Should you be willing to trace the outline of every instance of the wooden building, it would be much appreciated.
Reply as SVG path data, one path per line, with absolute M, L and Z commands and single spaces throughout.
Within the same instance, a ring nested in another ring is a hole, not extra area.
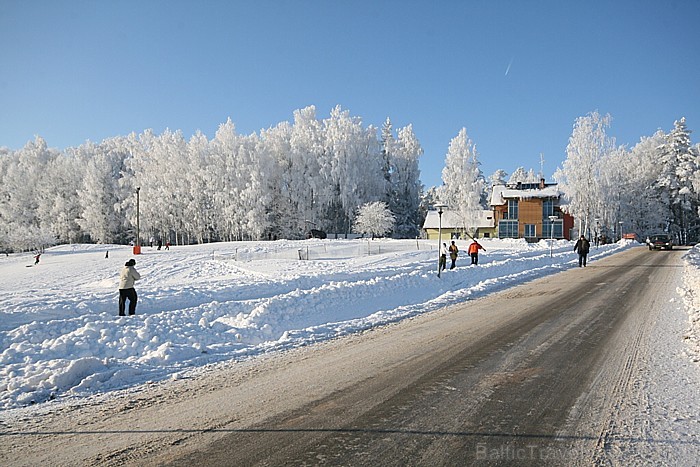
M 561 206 L 562 192 L 560 192 L 557 184 L 547 184 L 543 178 L 539 183 L 519 183 L 515 185 L 502 185 L 493 187 L 490 204 L 493 210 L 493 217 L 497 231 L 497 238 L 524 238 L 533 242 L 545 238 L 570 239 L 570 232 L 574 225 L 573 218 L 562 211 Z

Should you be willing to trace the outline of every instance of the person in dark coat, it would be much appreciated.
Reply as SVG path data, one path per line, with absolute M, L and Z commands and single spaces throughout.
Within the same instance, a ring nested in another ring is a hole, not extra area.
M 454 269 L 456 265 L 456 261 L 458 256 L 458 252 L 459 252 L 458 248 L 454 241 L 452 241 L 450 246 L 449 247 L 449 251 L 451 262 L 450 270 Z
M 586 239 L 584 235 L 581 236 L 574 246 L 574 251 L 578 252 L 579 258 L 579 267 L 586 267 L 587 256 L 589 252 L 590 248 L 590 242 Z

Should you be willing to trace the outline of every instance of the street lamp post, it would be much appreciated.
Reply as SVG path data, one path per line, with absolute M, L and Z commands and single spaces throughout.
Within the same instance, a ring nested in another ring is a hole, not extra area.
M 137 202 L 136 203 L 137 213 L 136 221 L 137 219 L 136 226 L 136 238 L 135 245 L 133 251 L 134 254 L 137 255 L 141 253 L 140 238 L 140 187 L 136 187 L 136 198 Z
M 557 216 L 551 215 L 553 216 L 548 216 L 548 217 L 550 221 L 550 258 L 554 257 L 553 256 L 553 233 L 554 223 L 558 218 Z
M 440 265 L 442 244 L 441 235 L 441 221 L 443 210 L 447 205 L 439 204 L 435 206 L 437 209 L 439 217 L 438 241 L 438 278 L 442 277 L 441 276 L 441 263 Z

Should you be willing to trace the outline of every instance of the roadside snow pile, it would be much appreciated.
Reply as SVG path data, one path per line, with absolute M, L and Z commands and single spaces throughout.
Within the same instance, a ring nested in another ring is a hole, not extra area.
M 683 257 L 685 264 L 685 268 L 683 276 L 683 288 L 677 291 L 683 297 L 689 317 L 689 329 L 685 336 L 688 342 L 690 355 L 694 362 L 700 362 L 700 245 L 694 247 L 687 253 Z
M 578 265 L 570 241 L 530 244 L 522 240 L 484 240 L 479 267 L 469 266 L 466 254 L 459 257 L 456 269 L 437 276 L 436 242 L 388 240 L 310 240 L 301 241 L 243 242 L 174 247 L 168 251 L 144 248 L 135 265 L 143 278 L 135 284 L 139 297 L 136 317 L 117 317 L 118 271 L 132 255 L 129 247 L 110 245 L 68 245 L 48 249 L 35 267 L 31 255 L 0 256 L 0 373 L 0 409 L 8 409 L 68 397 L 84 397 L 168 378 L 179 378 L 213 363 L 245 358 L 265 352 L 294 347 L 382 325 L 484 295 Z M 591 261 L 632 246 L 623 242 L 591 250 Z M 457 241 L 460 251 L 466 251 L 468 242 Z

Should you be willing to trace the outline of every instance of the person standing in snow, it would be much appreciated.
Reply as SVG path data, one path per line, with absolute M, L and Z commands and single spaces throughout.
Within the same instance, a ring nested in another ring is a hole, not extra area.
M 586 267 L 587 256 L 589 252 L 590 246 L 589 241 L 582 234 L 579 239 L 576 243 L 574 247 L 574 251 L 578 252 L 579 258 L 579 267 Z
M 125 316 L 125 308 L 126 300 L 129 299 L 129 315 L 134 315 L 137 302 L 137 294 L 134 288 L 134 283 L 141 278 L 140 274 L 136 271 L 135 267 L 136 261 L 131 259 L 125 263 L 125 265 L 120 274 L 119 291 L 119 316 Z
M 440 248 L 439 270 L 440 271 L 441 271 L 445 270 L 446 266 L 447 248 L 447 244 L 443 243 Z
M 451 265 L 450 270 L 454 269 L 456 264 L 456 260 L 458 256 L 458 248 L 455 243 L 455 241 L 452 241 L 449 250 L 451 262 Z
M 40 253 L 34 256 L 35 260 L 35 261 L 34 265 L 38 265 L 40 261 L 40 258 L 41 254 Z
M 480 249 L 485 251 L 485 248 L 478 243 L 474 238 L 473 241 L 470 245 L 468 249 L 468 254 L 470 255 L 471 259 L 471 264 L 474 265 L 478 265 L 478 252 Z

